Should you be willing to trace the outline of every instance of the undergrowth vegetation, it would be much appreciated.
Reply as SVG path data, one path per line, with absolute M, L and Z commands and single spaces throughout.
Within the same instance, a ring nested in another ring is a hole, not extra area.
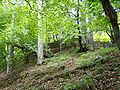
M 6 87 L 10 90 L 16 89 L 33 90 L 104 90 L 108 89 L 113 90 L 118 90 L 119 87 L 120 89 L 120 61 L 118 49 L 115 47 L 111 47 L 109 48 L 101 48 L 93 51 L 89 51 L 84 53 L 76 53 L 76 50 L 73 51 L 72 49 L 63 51 L 60 53 L 58 53 L 53 57 L 45 59 L 43 65 L 39 66 L 35 66 L 37 65 L 28 68 L 21 72 L 20 73 L 17 77 L 19 76 L 19 79 L 11 77 L 14 81 L 12 82 L 11 78 L 8 83 L 8 80 L 4 79 L 2 81 L 0 84 L 0 85 L 2 89 L 3 90 L 7 89 L 4 87 L 8 86 Z M 9 86 L 6 85 L 10 84 L 9 85 Z M 5 83 L 7 84 L 2 84 Z

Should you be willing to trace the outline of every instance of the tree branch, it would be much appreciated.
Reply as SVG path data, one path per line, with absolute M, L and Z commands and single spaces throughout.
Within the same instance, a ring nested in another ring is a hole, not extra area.
M 29 1 L 27 0 L 25 0 L 28 4 L 30 8 L 30 10 L 34 10 L 33 9 Z
M 10 2 L 10 0 L 8 0 L 9 3 L 13 5 L 16 5 L 14 3 Z
M 69 11 L 66 11 L 71 14 L 75 17 L 78 17 L 76 15 Z
M 23 44 L 19 44 L 11 42 L 6 42 L 6 44 L 11 44 L 13 46 L 23 50 L 30 51 L 37 53 L 37 51 L 30 47 Z

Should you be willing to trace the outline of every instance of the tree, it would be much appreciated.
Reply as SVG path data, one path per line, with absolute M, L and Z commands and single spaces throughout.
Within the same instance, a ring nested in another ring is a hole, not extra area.
M 8 55 L 7 60 L 7 74 L 11 74 L 13 68 L 13 64 L 14 52 L 14 46 L 11 44 L 7 44 Z M 8 41 L 12 42 L 12 33 L 14 26 L 15 16 L 13 8 L 15 7 L 12 8 L 13 11 L 11 21 L 10 27 L 8 31 L 9 35 L 8 37 Z M 14 0 L 13 1 L 14 3 Z
M 106 15 L 109 19 L 110 23 L 111 23 L 114 35 L 115 41 L 120 51 L 120 33 L 118 23 L 117 17 L 117 13 L 113 7 L 110 3 L 110 1 L 108 0 L 100 0 L 101 2 Z
M 42 26 L 41 22 L 42 22 L 40 13 L 42 9 L 42 0 L 36 0 L 36 1 L 38 5 L 38 20 L 39 18 L 38 23 L 38 50 L 37 54 L 38 58 L 38 62 L 36 63 L 41 64 L 42 64 L 43 54 L 43 44 L 40 32 L 42 32 L 40 30 L 42 29 L 41 24 Z
M 77 28 L 80 35 L 81 31 L 80 33 L 80 28 L 79 24 L 80 26 L 79 14 L 79 0 L 78 0 L 78 4 L 77 13 L 77 20 L 78 28 Z M 85 51 L 83 49 L 82 40 L 82 36 L 79 35 L 78 38 L 79 38 L 79 42 L 80 52 Z

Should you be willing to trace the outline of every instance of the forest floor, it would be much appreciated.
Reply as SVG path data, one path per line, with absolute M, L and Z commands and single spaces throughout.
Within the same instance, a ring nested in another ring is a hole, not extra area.
M 24 68 L 24 70 L 20 71 L 9 76 L 2 78 L 0 76 L 0 90 L 120 90 L 120 54 L 116 48 L 112 47 L 110 48 L 103 48 L 97 49 L 93 51 L 90 51 L 82 53 L 76 53 L 76 50 L 72 50 L 74 49 L 72 48 L 68 50 L 65 50 L 60 53 L 58 53 L 53 57 L 45 59 L 43 65 L 37 66 L 39 65 L 35 65 L 27 68 Z

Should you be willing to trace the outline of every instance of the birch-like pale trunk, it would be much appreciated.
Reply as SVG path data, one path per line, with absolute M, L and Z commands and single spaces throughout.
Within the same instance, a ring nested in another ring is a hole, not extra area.
M 10 44 L 8 44 L 7 47 L 8 56 L 7 57 L 7 74 L 11 74 L 12 68 L 13 70 L 13 64 L 12 66 L 13 62 L 12 64 L 13 60 L 12 61 L 14 54 L 14 47 Z M 14 21 L 15 17 L 14 12 L 12 14 L 11 25 L 8 32 L 9 34 L 8 38 L 11 43 L 12 41 L 12 30 L 14 26 Z
M 42 20 L 41 19 L 41 14 L 40 13 L 42 9 L 42 0 L 36 0 L 36 1 L 38 5 L 38 20 L 39 18 L 38 23 L 38 48 L 37 55 L 38 61 L 37 59 L 37 64 L 42 64 L 43 56 L 43 44 L 40 32 L 41 28 L 42 30 L 41 24 Z
M 89 30 L 89 45 L 91 50 L 93 50 L 94 44 L 93 33 L 92 29 L 88 27 L 87 30 L 88 32 Z M 90 21 L 91 20 L 87 17 L 89 16 L 86 16 L 86 23 L 87 25 Z
M 93 33 L 93 32 L 90 28 L 89 36 L 90 34 L 89 45 L 90 43 L 90 47 L 93 51 L 94 44 Z
M 85 26 L 82 26 L 82 32 L 84 33 L 83 38 L 83 43 L 85 47 L 88 43 L 87 31 L 88 30 L 83 27 Z

